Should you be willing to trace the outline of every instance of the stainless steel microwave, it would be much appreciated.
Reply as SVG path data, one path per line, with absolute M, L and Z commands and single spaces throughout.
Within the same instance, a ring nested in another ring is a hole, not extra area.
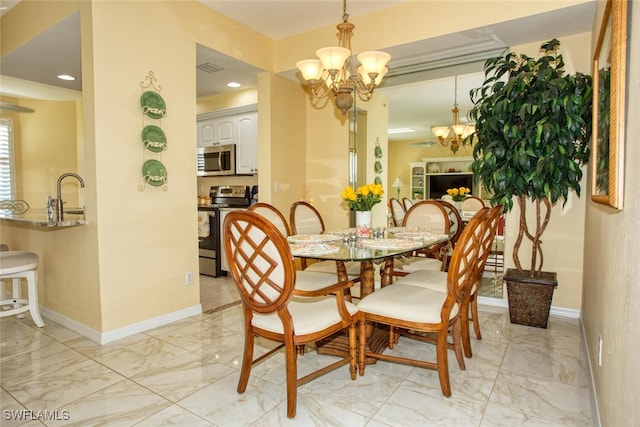
M 197 153 L 197 176 L 212 176 L 235 175 L 236 171 L 236 156 L 235 145 L 232 144 L 228 145 L 212 146 L 210 147 L 198 148 Z

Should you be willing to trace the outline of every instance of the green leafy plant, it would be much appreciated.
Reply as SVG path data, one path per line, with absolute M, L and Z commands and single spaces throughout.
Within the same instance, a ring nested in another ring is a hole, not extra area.
M 582 165 L 588 161 L 592 116 L 592 76 L 579 73 L 572 75 L 565 74 L 563 58 L 559 53 L 560 41 L 554 39 L 542 44 L 539 59 L 522 54 L 510 53 L 486 61 L 484 69 L 485 79 L 482 86 L 471 91 L 471 98 L 474 104 L 469 116 L 476 122 L 473 138 L 478 139 L 474 147 L 472 169 L 476 180 L 480 180 L 491 194 L 491 205 L 504 205 L 506 213 L 512 209 L 514 197 L 518 202 L 520 213 L 519 233 L 514 246 L 513 256 L 516 270 L 523 271 L 518 254 L 524 237 L 532 241 L 530 277 L 542 272 L 543 258 L 541 237 L 549 222 L 552 206 L 560 200 L 566 201 L 569 191 L 575 191 L 579 197 Z M 534 201 L 536 213 L 535 229 L 529 229 L 526 219 L 526 199 Z

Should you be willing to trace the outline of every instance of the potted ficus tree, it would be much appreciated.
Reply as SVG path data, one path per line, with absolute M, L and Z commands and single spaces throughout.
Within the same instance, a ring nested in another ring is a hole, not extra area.
M 470 114 L 475 123 L 475 139 L 472 168 L 475 179 L 481 181 L 491 195 L 491 205 L 504 205 L 506 213 L 511 210 L 516 199 L 519 207 L 519 231 L 513 249 L 514 269 L 507 269 L 506 276 L 511 322 L 546 328 L 553 290 L 557 286 L 556 273 L 542 271 L 544 258 L 540 240 L 549 222 L 552 206 L 561 201 L 565 203 L 570 190 L 580 196 L 580 182 L 583 175 L 582 166 L 588 161 L 592 114 L 592 93 L 591 76 L 580 73 L 570 75 L 565 73 L 563 58 L 559 52 L 560 42 L 554 39 L 543 44 L 538 59 L 512 52 L 486 61 L 484 69 L 485 79 L 482 86 L 471 91 L 471 98 L 474 104 Z M 525 238 L 531 241 L 530 268 L 524 269 L 520 259 L 520 247 Z M 528 224 L 526 214 L 528 200 L 535 210 L 535 225 Z

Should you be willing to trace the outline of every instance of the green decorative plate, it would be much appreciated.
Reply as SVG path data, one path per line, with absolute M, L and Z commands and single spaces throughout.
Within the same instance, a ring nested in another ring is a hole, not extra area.
M 382 165 L 380 161 L 376 161 L 374 165 L 374 169 L 376 173 L 381 173 L 383 170 Z
M 161 96 L 156 92 L 150 91 L 146 91 L 141 95 L 140 102 L 142 109 L 143 113 L 149 117 L 155 119 L 160 119 L 166 116 L 166 106 L 165 102 Z
M 151 151 L 156 153 L 161 152 L 167 149 L 167 143 L 166 136 L 164 132 L 160 127 L 153 125 L 147 125 L 142 131 L 142 140 L 144 147 Z
M 381 159 L 383 155 L 382 150 L 382 149 L 379 145 L 375 147 L 375 157 L 379 159 L 380 157 Z
M 148 160 L 143 164 L 142 171 L 144 182 L 149 184 L 153 186 L 161 186 L 167 183 L 167 172 L 165 166 L 161 162 L 157 160 L 152 159 Z

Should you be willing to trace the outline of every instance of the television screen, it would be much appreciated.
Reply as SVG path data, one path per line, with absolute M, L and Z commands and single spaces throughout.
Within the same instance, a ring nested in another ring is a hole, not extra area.
M 473 181 L 473 174 L 443 174 L 441 175 L 433 175 L 429 176 L 429 198 L 434 199 L 440 199 L 443 195 L 447 194 L 447 189 L 453 188 L 464 187 L 472 189 Z

